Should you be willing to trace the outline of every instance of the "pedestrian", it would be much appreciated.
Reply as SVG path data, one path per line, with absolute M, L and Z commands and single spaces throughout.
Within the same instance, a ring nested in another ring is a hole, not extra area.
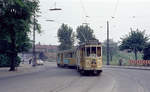
M 32 61 L 32 57 L 29 61 L 29 63 L 30 65 Z
M 122 66 L 122 62 L 123 62 L 122 58 L 120 58 L 118 64 L 119 62 L 119 66 Z

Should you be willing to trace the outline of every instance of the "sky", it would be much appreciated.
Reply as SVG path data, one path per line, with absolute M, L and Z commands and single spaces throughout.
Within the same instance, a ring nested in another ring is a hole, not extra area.
M 41 30 L 44 31 L 40 34 L 36 34 L 36 43 L 40 43 L 44 45 L 57 45 L 59 44 L 57 36 L 57 32 L 60 27 L 62 23 L 64 23 L 73 28 L 73 31 L 76 31 L 76 28 L 83 23 L 89 23 L 89 25 L 94 31 L 94 33 L 97 39 L 102 42 L 107 39 L 107 21 L 109 21 L 110 33 L 110 38 L 117 42 L 122 40 L 120 38 L 129 33 L 131 28 L 134 30 L 138 28 L 138 29 L 142 31 L 145 30 L 146 35 L 150 35 L 150 1 L 148 0 L 38 0 L 40 1 L 40 5 L 41 17 L 38 18 L 39 22 L 41 25 Z M 55 7 L 55 1 L 56 3 L 56 7 L 63 9 L 60 11 L 50 11 L 48 10 Z M 54 20 L 54 22 L 46 21 L 47 20 Z

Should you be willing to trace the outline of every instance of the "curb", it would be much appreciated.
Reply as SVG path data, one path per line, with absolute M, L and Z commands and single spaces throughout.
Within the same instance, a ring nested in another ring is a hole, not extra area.
M 47 70 L 50 65 L 49 64 L 51 63 L 47 64 L 49 63 L 44 64 L 46 65 L 33 67 L 32 66 L 26 67 L 21 66 L 20 69 L 18 67 L 18 71 L 10 72 L 9 71 L 8 72 L 9 68 L 6 68 L 1 71 L 0 70 L 0 74 L 1 76 L 0 75 L 0 79 L 9 77 L 20 76 L 21 75 L 34 73 L 41 72 Z M 3 75 L 1 75 L 1 74 L 5 74 Z
M 150 67 L 146 67 L 140 66 L 142 67 L 132 66 L 115 66 L 109 65 L 111 66 L 105 65 L 104 68 L 116 68 L 125 69 L 129 69 L 142 70 L 150 70 Z

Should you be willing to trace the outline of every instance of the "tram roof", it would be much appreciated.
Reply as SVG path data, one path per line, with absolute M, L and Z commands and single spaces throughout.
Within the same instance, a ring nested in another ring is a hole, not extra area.
M 70 52 L 74 52 L 75 50 L 75 48 L 73 48 L 71 49 L 59 51 L 56 53 L 61 53 Z
M 88 41 L 84 43 L 80 44 L 80 46 L 89 45 L 102 45 L 100 44 L 102 43 L 97 40 L 92 40 Z

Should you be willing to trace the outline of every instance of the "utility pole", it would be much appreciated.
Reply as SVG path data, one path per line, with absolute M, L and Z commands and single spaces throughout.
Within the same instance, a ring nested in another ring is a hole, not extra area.
M 109 21 L 107 21 L 107 65 L 109 65 L 109 54 L 110 56 L 109 51 Z
M 34 20 L 33 33 L 33 62 L 32 66 L 34 66 L 35 68 L 36 64 L 36 58 L 35 45 L 35 29 L 36 31 L 35 26 L 35 13 L 34 15 Z

